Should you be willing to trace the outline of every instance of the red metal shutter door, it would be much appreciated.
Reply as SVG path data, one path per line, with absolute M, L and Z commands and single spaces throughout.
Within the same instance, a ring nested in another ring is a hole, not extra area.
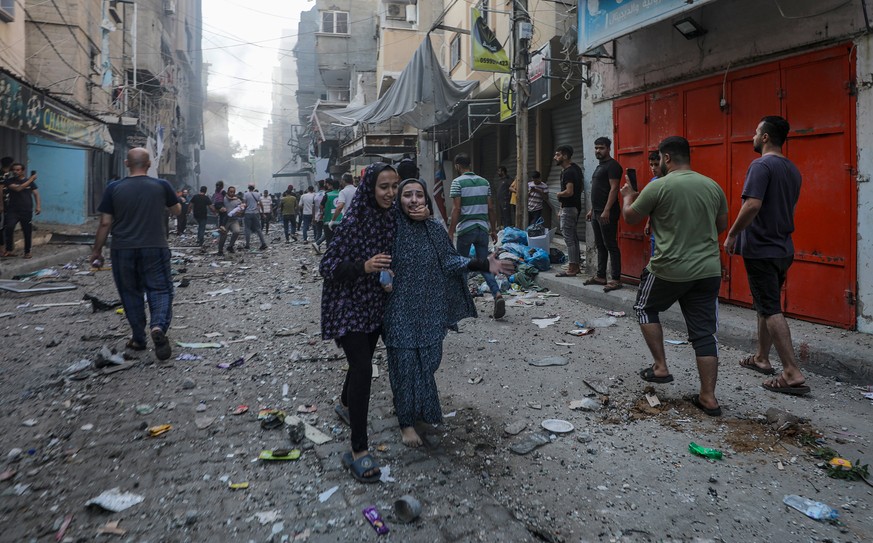
M 639 190 L 643 188 L 650 178 L 648 174 L 646 139 L 647 135 L 646 120 L 647 104 L 644 95 L 617 103 L 614 110 L 615 120 L 614 156 L 624 168 L 636 168 Z M 631 226 L 623 220 L 619 220 L 618 241 L 622 263 L 622 276 L 638 280 L 649 259 L 648 249 L 650 245 L 643 232 L 645 222 Z M 624 183 L 623 178 L 620 183 Z

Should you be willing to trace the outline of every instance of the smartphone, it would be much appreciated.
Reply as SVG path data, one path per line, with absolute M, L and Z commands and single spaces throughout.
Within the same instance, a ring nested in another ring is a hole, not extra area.
M 30 174 L 32 176 L 36 175 L 37 173 L 37 171 L 36 170 L 32 170 Z
M 633 168 L 627 168 L 626 172 L 630 185 L 634 191 L 638 191 L 637 179 L 636 174 L 636 170 Z

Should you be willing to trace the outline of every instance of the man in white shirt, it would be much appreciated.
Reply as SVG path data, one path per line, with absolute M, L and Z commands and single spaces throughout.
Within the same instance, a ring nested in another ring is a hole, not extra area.
M 354 185 L 354 179 L 352 175 L 347 173 L 342 178 L 344 185 L 336 199 L 332 221 L 336 222 L 338 217 L 342 215 L 344 210 L 349 207 L 357 189 Z
M 303 241 L 307 243 L 307 236 L 308 230 L 312 222 L 314 209 L 314 188 L 310 185 L 300 198 L 298 206 L 302 220 L 302 233 Z
M 250 236 L 253 232 L 258 236 L 261 244 L 259 250 L 264 251 L 267 247 L 266 240 L 261 228 L 261 214 L 263 213 L 262 200 L 260 193 L 256 191 L 254 184 L 249 184 L 247 192 L 243 194 L 243 202 L 246 206 L 244 213 L 244 236 L 246 249 L 250 249 Z

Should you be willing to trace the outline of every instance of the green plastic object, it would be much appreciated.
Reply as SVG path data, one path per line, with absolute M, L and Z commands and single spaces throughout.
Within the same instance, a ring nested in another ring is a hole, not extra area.
M 704 447 L 702 447 L 693 442 L 689 443 L 689 451 L 693 454 L 707 458 L 712 459 L 719 460 L 723 458 L 722 452 L 718 450 Z

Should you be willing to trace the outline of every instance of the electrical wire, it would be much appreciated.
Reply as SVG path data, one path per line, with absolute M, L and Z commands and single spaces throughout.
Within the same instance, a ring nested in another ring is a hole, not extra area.
M 785 19 L 801 19 L 817 17 L 839 9 L 852 2 L 852 0 L 845 0 L 838 5 L 827 8 L 815 13 L 800 15 L 786 15 L 786 14 L 779 0 L 773 0 L 781 16 Z

